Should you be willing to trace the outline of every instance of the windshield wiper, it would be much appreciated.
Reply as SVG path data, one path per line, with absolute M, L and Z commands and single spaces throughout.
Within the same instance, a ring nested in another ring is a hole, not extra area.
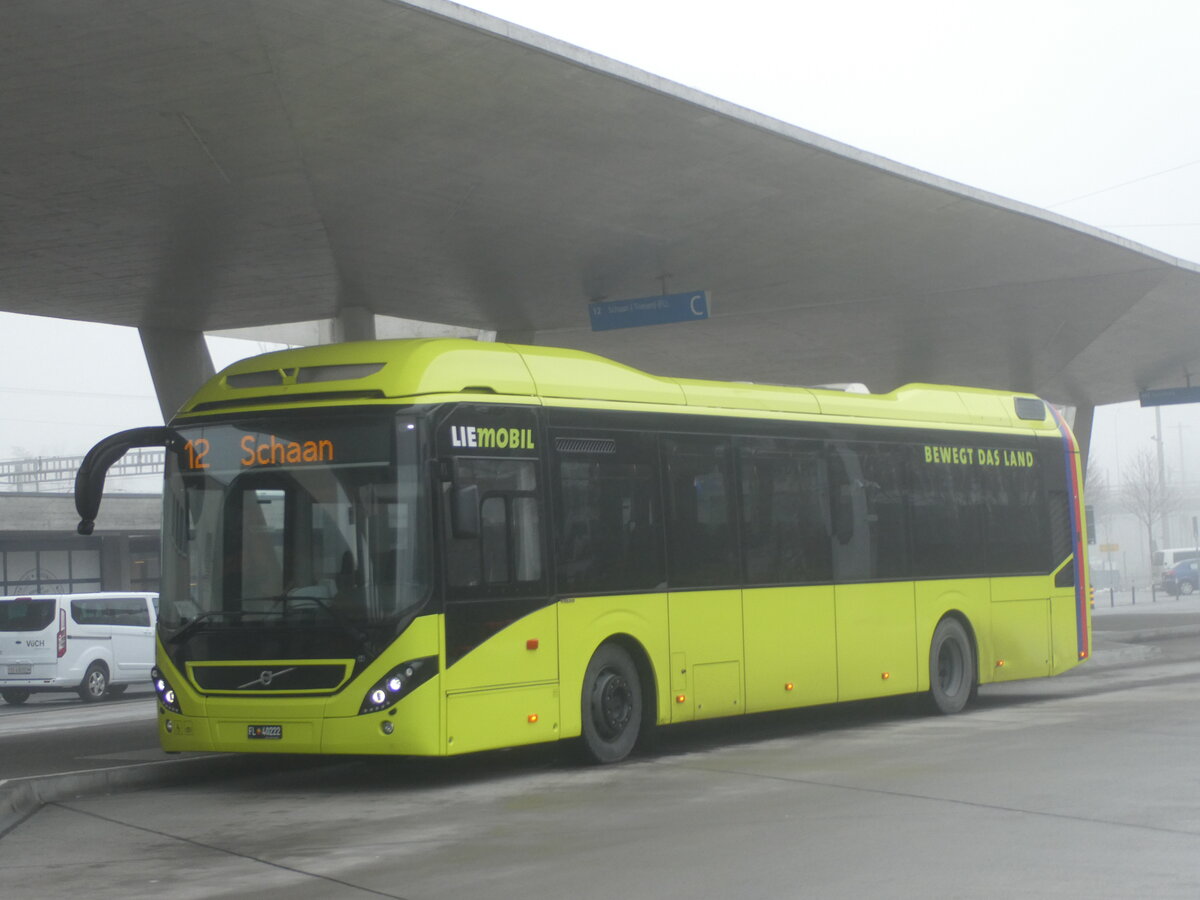
M 166 639 L 169 643 L 180 643 L 195 630 L 203 622 L 209 619 L 227 616 L 240 615 L 240 613 L 235 613 L 224 611 L 208 611 L 199 614 L 186 622 L 180 630 Z
M 353 639 L 360 648 L 366 645 L 368 641 L 367 633 L 354 627 L 318 598 L 309 596 L 295 597 L 281 595 L 273 597 L 247 598 L 254 601 L 269 600 L 281 604 L 282 608 L 278 610 L 247 610 L 231 611 L 215 610 L 201 613 L 187 622 L 178 632 L 166 638 L 169 643 L 176 644 L 183 643 L 203 622 L 226 617 L 244 620 L 249 617 L 266 618 L 277 618 L 286 623 L 290 615 L 297 615 L 299 610 L 288 610 L 288 602 L 302 601 L 306 604 L 312 604 L 330 618 L 341 631 Z
M 311 603 L 328 615 L 341 630 L 355 640 L 360 647 L 364 646 L 369 638 L 366 632 L 356 629 L 341 615 L 337 613 L 318 597 L 312 596 L 293 596 L 285 595 L 279 599 L 282 603 L 283 608 L 280 613 L 286 621 L 288 614 L 288 601 L 302 601 L 306 604 Z

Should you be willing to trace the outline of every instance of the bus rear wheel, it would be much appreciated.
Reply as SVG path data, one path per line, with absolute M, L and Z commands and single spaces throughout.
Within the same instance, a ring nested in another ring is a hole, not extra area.
M 581 700 L 583 748 L 588 759 L 597 763 L 614 763 L 627 757 L 637 743 L 644 715 L 642 690 L 637 668 L 628 652 L 618 644 L 606 643 L 599 647 L 588 664 L 584 680 Z
M 946 618 L 941 621 L 935 630 L 931 643 L 929 660 L 930 682 L 929 701 L 934 711 L 944 714 L 960 713 L 975 693 L 977 674 L 972 643 L 963 624 L 955 618 Z

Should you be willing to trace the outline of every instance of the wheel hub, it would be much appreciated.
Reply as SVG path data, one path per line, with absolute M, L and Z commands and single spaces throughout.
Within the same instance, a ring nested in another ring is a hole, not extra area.
M 620 735 L 629 723 L 633 713 L 632 692 L 628 683 L 619 673 L 605 670 L 597 679 L 592 702 L 593 720 L 599 733 L 606 739 L 611 739 Z

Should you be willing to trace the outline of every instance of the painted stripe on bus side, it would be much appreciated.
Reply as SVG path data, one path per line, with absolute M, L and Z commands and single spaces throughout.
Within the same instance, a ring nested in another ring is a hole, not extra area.
M 1078 660 L 1090 656 L 1087 631 L 1087 605 L 1086 574 L 1083 567 L 1083 531 L 1081 517 L 1081 505 L 1077 447 L 1074 437 L 1063 416 L 1053 405 L 1047 404 L 1054 416 L 1063 439 L 1066 473 L 1068 481 L 1075 573 L 1077 638 Z

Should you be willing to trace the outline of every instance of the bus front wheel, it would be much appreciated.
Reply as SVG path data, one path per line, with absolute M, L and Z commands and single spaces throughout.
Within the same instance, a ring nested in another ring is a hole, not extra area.
M 588 664 L 582 689 L 582 736 L 584 752 L 590 760 L 597 763 L 614 763 L 627 757 L 637 742 L 643 719 L 643 696 L 638 671 L 629 653 L 616 643 L 606 643 L 599 647 Z
M 931 643 L 929 660 L 930 676 L 929 700 L 934 711 L 946 714 L 953 714 L 961 711 L 974 694 L 977 676 L 972 643 L 963 624 L 955 618 L 946 618 L 941 621 L 935 630 Z

